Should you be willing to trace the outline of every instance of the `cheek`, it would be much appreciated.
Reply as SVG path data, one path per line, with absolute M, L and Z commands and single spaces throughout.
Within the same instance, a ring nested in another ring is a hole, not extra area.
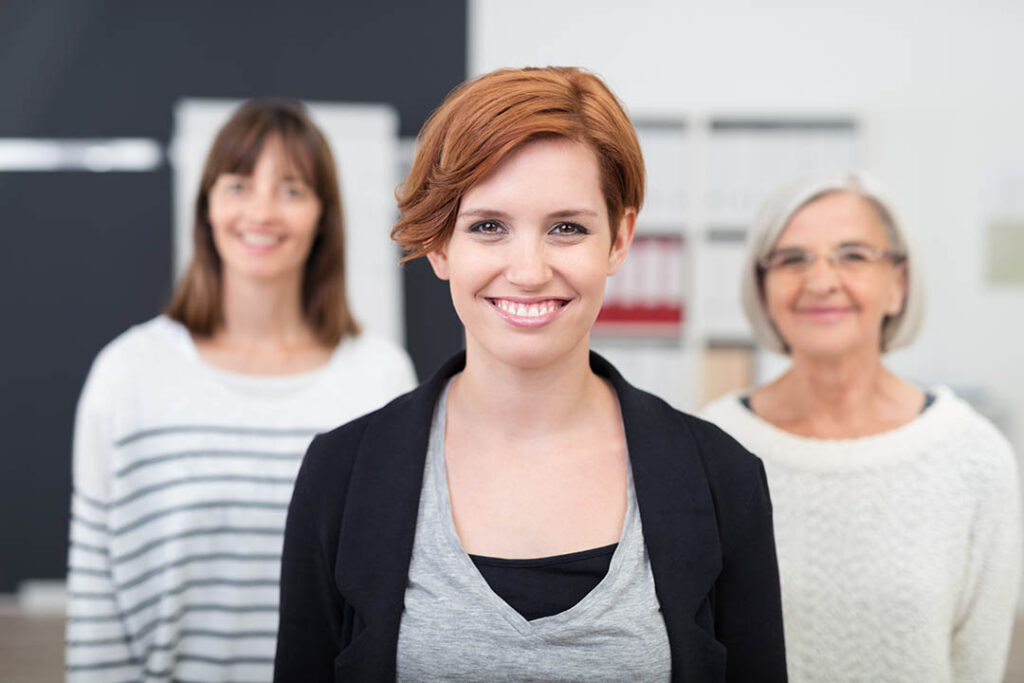
M 289 213 L 289 222 L 295 232 L 300 233 L 307 236 L 311 239 L 316 232 L 321 216 L 321 212 L 319 207 L 314 205 L 297 207 Z
M 225 206 L 222 202 L 211 200 L 207 214 L 207 218 L 212 227 L 215 234 L 224 231 L 230 219 L 230 214 L 229 207 Z
M 788 308 L 795 293 L 792 287 L 787 287 L 775 281 L 769 280 L 765 280 L 763 287 L 765 302 L 765 306 L 771 318 L 775 318 L 780 313 L 784 313 Z

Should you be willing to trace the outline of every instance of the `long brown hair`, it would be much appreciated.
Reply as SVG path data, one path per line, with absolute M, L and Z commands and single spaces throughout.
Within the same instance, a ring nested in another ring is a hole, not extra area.
M 209 222 L 209 192 L 219 176 L 226 173 L 250 175 L 268 139 L 277 138 L 282 143 L 286 156 L 320 200 L 322 209 L 315 237 L 305 265 L 301 292 L 303 315 L 319 341 L 333 348 L 344 335 L 357 335 L 360 328 L 352 316 L 347 302 L 344 273 L 344 223 L 336 167 L 326 139 L 299 103 L 280 100 L 253 100 L 242 105 L 217 134 L 207 157 L 195 205 L 192 260 L 177 286 L 165 313 L 183 324 L 196 337 L 209 337 L 224 324 L 221 261 L 214 244 L 212 227 Z
M 627 206 L 640 210 L 644 195 L 645 174 L 641 150 L 633 126 L 618 99 L 597 76 L 572 66 L 497 70 L 457 86 L 423 126 L 418 139 L 418 148 L 410 173 L 397 194 L 401 217 L 390 234 L 406 251 L 406 261 L 443 247 L 452 233 L 461 197 L 513 152 L 529 142 L 547 137 L 564 138 L 591 146 L 599 160 L 601 183 L 614 239 L 622 215 Z

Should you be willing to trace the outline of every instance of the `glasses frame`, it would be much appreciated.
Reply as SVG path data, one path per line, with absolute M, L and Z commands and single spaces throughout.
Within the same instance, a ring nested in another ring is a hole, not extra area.
M 870 253 L 872 258 L 867 263 L 872 265 L 885 260 L 896 266 L 906 261 L 906 254 L 888 250 L 879 249 L 869 245 L 861 244 L 854 245 L 844 245 L 831 250 L 823 255 L 832 268 L 838 272 L 844 271 L 839 265 L 838 254 L 846 249 L 855 248 Z M 779 265 L 772 266 L 772 259 L 781 252 L 774 250 L 757 261 L 758 266 L 762 273 L 777 272 L 784 269 Z M 812 267 L 822 254 L 793 247 L 794 252 L 799 251 L 803 253 L 802 264 L 797 272 L 802 274 Z

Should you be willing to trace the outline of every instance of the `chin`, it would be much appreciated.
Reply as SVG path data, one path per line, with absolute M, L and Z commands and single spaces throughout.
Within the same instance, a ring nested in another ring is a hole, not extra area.
M 506 366 L 526 370 L 538 370 L 555 364 L 567 362 L 581 345 L 589 352 L 589 336 L 584 336 L 574 344 L 568 343 L 563 339 L 553 340 L 542 335 L 525 335 L 520 339 L 505 338 L 484 343 L 477 339 L 471 346 L 478 349 L 495 360 Z

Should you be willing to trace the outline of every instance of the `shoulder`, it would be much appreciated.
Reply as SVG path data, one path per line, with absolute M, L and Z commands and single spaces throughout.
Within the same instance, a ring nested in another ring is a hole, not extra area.
M 1011 480 L 1015 485 L 1017 478 L 1017 462 L 1010 443 L 991 421 L 980 413 L 970 404 L 947 387 L 941 386 L 932 389 L 937 399 L 930 409 L 935 411 L 933 418 L 941 423 L 946 432 L 945 437 L 937 443 L 959 465 L 958 474 L 977 484 L 988 487 L 1001 485 Z
M 386 405 L 331 430 L 317 435 L 310 444 L 303 460 L 300 477 L 308 480 L 312 486 L 321 481 L 334 486 L 339 480 L 347 481 L 357 460 L 364 455 L 373 459 L 375 447 L 363 448 L 368 435 L 379 434 L 383 431 L 393 431 L 391 427 L 408 419 L 413 407 L 424 400 L 424 386 L 396 397 Z
M 732 425 L 742 421 L 749 416 L 749 411 L 741 401 L 743 396 L 749 395 L 750 389 L 730 392 L 704 405 L 697 411 L 697 415 L 706 420 L 722 426 L 727 429 Z
M 656 411 L 658 428 L 672 431 L 671 439 L 682 450 L 689 444 L 700 463 L 717 507 L 727 503 L 744 505 L 753 498 L 766 493 L 764 470 L 760 460 L 732 436 L 716 424 L 708 420 L 673 408 L 659 398 L 633 388 L 639 401 L 647 404 L 652 411 Z
M 762 461 L 716 423 L 696 416 L 681 414 L 688 428 L 693 435 L 713 492 L 717 499 L 731 491 L 745 491 L 740 497 L 744 502 L 768 492 Z
M 115 392 L 127 384 L 134 385 L 161 366 L 160 361 L 166 361 L 168 354 L 181 353 L 183 344 L 187 341 L 187 331 L 178 323 L 162 315 L 145 322 L 135 325 L 119 335 L 101 349 L 94 360 L 86 382 L 86 391 L 96 393 Z
M 368 332 L 363 332 L 357 335 L 348 337 L 343 340 L 336 351 L 337 368 L 348 373 L 364 373 L 378 378 L 383 376 L 404 382 L 409 389 L 414 383 L 415 375 L 411 361 L 406 351 L 396 343 Z

